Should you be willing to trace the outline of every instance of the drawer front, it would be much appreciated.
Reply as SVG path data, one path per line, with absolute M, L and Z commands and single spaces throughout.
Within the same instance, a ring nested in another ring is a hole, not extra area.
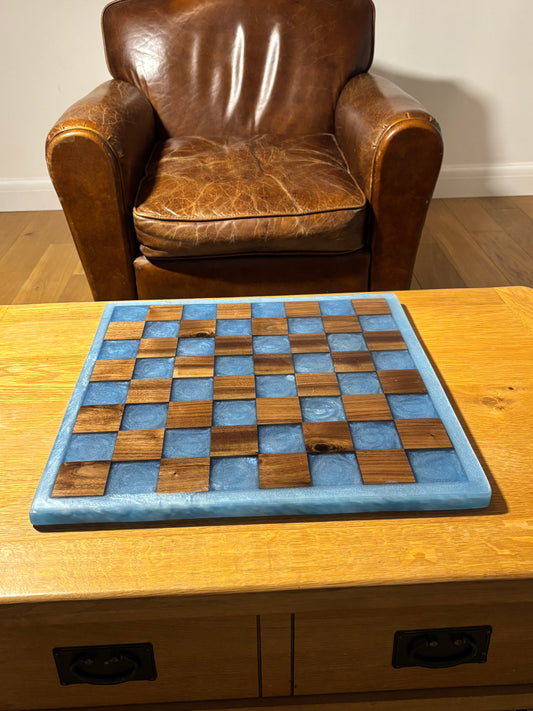
M 258 697 L 258 659 L 257 620 L 256 616 L 236 617 L 156 619 L 146 620 L 132 618 L 115 623 L 98 621 L 96 610 L 93 621 L 78 623 L 71 617 L 67 624 L 34 624 L 25 618 L 17 619 L 15 609 L 12 618 L 0 626 L 0 665 L 3 691 L 0 695 L 0 710 L 34 709 L 117 705 L 122 704 Z M 103 686 L 86 684 L 61 685 L 52 652 L 53 648 L 123 644 L 152 643 L 157 674 L 155 681 L 130 681 L 120 684 Z
M 487 606 L 393 610 L 368 610 L 318 614 L 295 614 L 294 643 L 294 688 L 297 695 L 325 694 L 393 690 L 528 684 L 533 683 L 533 612 L 530 607 L 522 604 L 497 607 Z M 492 630 L 486 663 L 467 663 L 446 668 L 430 669 L 420 666 L 396 668 L 392 664 L 395 633 L 400 630 L 416 630 L 490 625 Z

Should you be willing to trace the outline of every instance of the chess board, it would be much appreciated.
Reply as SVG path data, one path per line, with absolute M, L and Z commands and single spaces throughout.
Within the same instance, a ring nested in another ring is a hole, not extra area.
M 332 514 L 380 511 L 478 508 L 488 505 L 491 493 L 487 480 L 429 362 L 394 294 L 379 295 L 189 301 L 108 303 L 34 499 L 29 518 L 35 526 L 108 522 L 160 521 L 191 518 Z

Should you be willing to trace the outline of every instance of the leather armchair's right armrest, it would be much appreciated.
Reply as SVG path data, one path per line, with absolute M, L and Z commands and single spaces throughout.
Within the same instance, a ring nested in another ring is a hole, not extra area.
M 135 87 L 120 80 L 110 80 L 70 107 L 61 117 L 49 133 L 46 144 L 46 155 L 49 172 L 65 213 L 95 300 L 132 299 L 136 297 L 133 260 L 138 251 L 132 221 L 132 209 L 137 187 L 155 140 L 155 117 L 150 101 Z
M 371 74 L 362 74 L 352 78 L 344 88 L 337 104 L 335 116 L 335 133 L 351 172 L 366 195 L 370 207 L 368 238 L 372 259 L 369 289 L 374 290 L 409 289 L 418 244 L 430 201 L 441 166 L 443 151 L 442 139 L 438 124 L 419 102 L 387 79 Z

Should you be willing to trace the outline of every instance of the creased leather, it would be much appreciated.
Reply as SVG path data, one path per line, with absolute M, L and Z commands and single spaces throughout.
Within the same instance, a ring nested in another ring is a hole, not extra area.
M 369 201 L 369 242 L 372 252 L 370 283 L 373 290 L 398 289 L 409 289 L 414 263 L 427 212 L 442 162 L 443 146 L 439 125 L 420 103 L 387 79 L 370 74 L 363 74 L 351 79 L 341 94 L 336 110 L 335 122 L 336 136 L 351 171 Z
M 121 81 L 111 80 L 101 85 L 66 111 L 48 134 L 46 151 L 49 172 L 62 205 L 94 297 L 98 300 L 136 298 L 136 289 L 132 262 L 138 252 L 131 216 L 134 196 L 147 159 L 153 147 L 155 132 L 154 112 L 148 101 L 136 87 Z
M 350 77 L 368 69 L 372 61 L 374 10 L 371 0 L 118 0 L 104 9 L 103 28 L 108 65 L 112 75 L 136 86 L 147 96 L 157 113 L 165 137 L 188 135 L 216 136 L 225 135 L 248 136 L 266 133 L 293 134 L 332 132 L 334 107 L 341 89 Z
M 142 93 L 132 85 L 117 79 L 105 82 L 68 108 L 52 128 L 47 137 L 47 152 L 51 143 L 61 135 L 74 131 L 90 131 L 97 135 L 115 158 L 126 196 L 130 199 L 134 195 L 147 158 L 153 147 L 155 136 L 155 124 L 153 108 Z
M 249 139 L 232 137 L 222 139 L 191 137 L 171 139 L 160 144 L 153 157 L 139 191 L 134 212 L 134 221 L 143 254 L 156 258 L 212 255 L 216 254 L 268 252 L 349 252 L 361 248 L 365 213 L 365 197 L 349 173 L 333 136 L 328 133 L 309 136 L 289 137 L 261 135 Z

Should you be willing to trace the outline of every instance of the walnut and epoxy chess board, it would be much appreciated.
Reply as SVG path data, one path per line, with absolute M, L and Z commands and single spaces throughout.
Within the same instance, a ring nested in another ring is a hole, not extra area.
M 160 521 L 190 518 L 331 514 L 379 511 L 478 508 L 489 504 L 491 492 L 484 474 L 430 364 L 394 294 L 180 302 L 121 302 L 107 305 L 36 494 L 29 517 L 36 526 L 114 522 Z

